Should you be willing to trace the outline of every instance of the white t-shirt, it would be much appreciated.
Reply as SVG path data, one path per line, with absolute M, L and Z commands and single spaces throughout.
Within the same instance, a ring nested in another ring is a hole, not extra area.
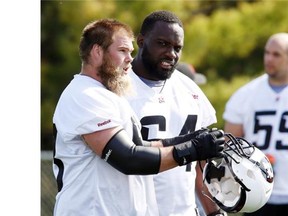
M 145 216 L 149 215 L 153 216 L 157 215 L 157 207 L 154 192 L 153 180 L 151 176 L 129 175 L 122 174 L 94 153 L 81 139 L 81 135 L 121 125 L 127 132 L 132 140 L 133 132 L 131 119 L 133 112 L 126 100 L 109 91 L 99 82 L 89 77 L 75 74 L 74 78 L 66 88 L 60 98 L 55 111 L 53 121 L 57 128 L 57 136 L 55 150 L 55 162 L 59 165 L 53 164 L 54 176 L 63 182 L 63 187 L 56 197 L 56 202 L 54 210 L 54 216 L 106 216 L 130 215 Z
M 271 197 L 268 202 L 271 203 L 288 203 L 288 172 L 287 168 L 288 160 L 288 87 L 284 88 L 279 94 L 273 91 L 268 82 L 268 75 L 264 74 L 242 87 L 234 93 L 227 103 L 223 117 L 225 120 L 235 124 L 242 124 L 244 129 L 245 138 L 250 142 L 254 144 L 262 150 L 266 154 L 268 153 L 274 156 L 275 160 L 275 164 L 273 165 L 274 175 L 274 185 Z
M 129 102 L 140 121 L 142 126 L 141 132 L 144 140 L 148 140 L 173 137 L 185 134 L 190 130 L 194 131 L 202 127 L 206 127 L 216 122 L 215 110 L 198 86 L 190 79 L 178 71 L 174 71 L 170 79 L 167 80 L 161 92 L 155 92 L 152 88 L 148 86 L 132 71 L 129 73 L 132 80 L 133 88 L 135 93 L 127 98 Z M 154 180 L 159 213 L 161 216 L 176 215 L 183 216 L 187 215 L 191 216 L 195 215 L 195 179 L 196 173 L 195 168 L 196 162 L 185 166 L 179 167 L 154 175 Z

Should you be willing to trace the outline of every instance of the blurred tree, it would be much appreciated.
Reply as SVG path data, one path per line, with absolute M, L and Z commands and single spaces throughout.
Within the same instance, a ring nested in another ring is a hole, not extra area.
M 190 24 L 185 33 L 185 46 L 183 52 L 183 59 L 192 63 L 196 69 L 211 77 L 221 77 L 229 79 L 238 74 L 244 74 L 253 75 L 263 69 L 262 64 L 263 48 L 268 37 L 275 32 L 288 32 L 288 15 L 287 11 L 288 7 L 288 2 L 278 1 L 259 1 L 254 3 L 239 2 L 237 8 L 225 10 L 217 10 L 208 17 L 203 15 L 196 16 Z
M 281 31 L 287 31 L 288 15 L 287 11 L 288 2 L 272 0 L 268 2 L 263 0 L 256 1 L 246 0 L 220 1 L 190 1 L 184 0 L 162 1 L 132 1 L 118 0 L 104 1 L 100 0 L 80 1 L 41 1 L 41 149 L 52 149 L 52 116 L 60 94 L 75 74 L 79 73 L 81 63 L 78 54 L 78 46 L 81 32 L 84 26 L 90 21 L 106 17 L 115 18 L 130 25 L 137 36 L 144 17 L 155 10 L 170 10 L 177 14 L 183 22 L 185 30 L 185 42 L 181 60 L 191 63 L 198 71 L 205 74 L 208 78 L 208 88 L 221 79 L 230 79 L 237 75 L 245 74 L 252 75 L 258 73 L 262 70 L 262 63 L 263 47 L 268 37 L 273 33 Z M 217 97 L 212 95 L 211 101 L 215 97 Z M 219 106 L 225 106 L 222 102 Z M 138 50 L 135 43 L 135 50 Z

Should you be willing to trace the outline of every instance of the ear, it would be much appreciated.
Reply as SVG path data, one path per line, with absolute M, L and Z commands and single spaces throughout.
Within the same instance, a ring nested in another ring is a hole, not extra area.
M 140 33 L 137 37 L 137 44 L 139 48 L 142 48 L 144 43 L 144 36 L 141 34 Z
M 92 58 L 93 59 L 97 61 L 98 60 L 102 59 L 103 54 L 103 50 L 102 47 L 97 44 L 94 44 L 90 52 L 90 54 Z

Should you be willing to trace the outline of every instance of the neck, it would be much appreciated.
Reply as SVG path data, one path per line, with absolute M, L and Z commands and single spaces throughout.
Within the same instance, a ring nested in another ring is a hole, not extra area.
M 156 81 L 158 79 L 153 78 L 148 72 L 147 74 L 146 68 L 144 66 L 142 59 L 137 54 L 136 57 L 132 60 L 134 61 L 130 64 L 132 64 L 132 68 L 136 75 L 140 77 L 144 78 L 148 80 L 152 80 Z
M 81 68 L 80 76 L 81 75 L 82 75 L 90 77 L 100 82 L 101 82 L 101 77 L 99 75 L 97 70 L 90 65 L 88 64 L 83 64 Z
M 288 85 L 288 78 L 281 79 L 277 79 L 270 77 L 269 78 L 269 84 L 272 86 L 279 86 Z
M 141 60 L 138 56 L 137 54 L 136 56 L 133 60 L 131 64 L 132 66 L 132 68 L 136 75 L 137 74 L 139 76 L 146 78 L 145 73 L 143 73 L 144 69 L 144 68 L 143 64 Z

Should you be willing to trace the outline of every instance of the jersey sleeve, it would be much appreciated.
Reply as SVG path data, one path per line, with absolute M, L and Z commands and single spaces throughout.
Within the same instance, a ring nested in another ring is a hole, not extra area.
M 226 102 L 225 109 L 223 115 L 223 119 L 234 124 L 243 124 L 243 119 L 244 121 L 243 115 L 245 112 L 245 108 L 250 105 L 246 105 L 245 96 L 248 93 L 246 89 L 245 88 L 241 88 L 235 92 L 230 98 L 227 103 Z
M 121 117 L 121 110 L 119 107 L 119 103 L 120 103 L 117 99 L 118 96 L 104 89 L 94 88 L 89 88 L 84 91 L 71 94 L 64 94 L 60 99 L 54 117 L 54 121 L 56 124 L 57 129 L 64 139 L 65 140 L 71 140 L 76 136 L 90 133 L 118 126 L 123 123 L 123 119 Z

